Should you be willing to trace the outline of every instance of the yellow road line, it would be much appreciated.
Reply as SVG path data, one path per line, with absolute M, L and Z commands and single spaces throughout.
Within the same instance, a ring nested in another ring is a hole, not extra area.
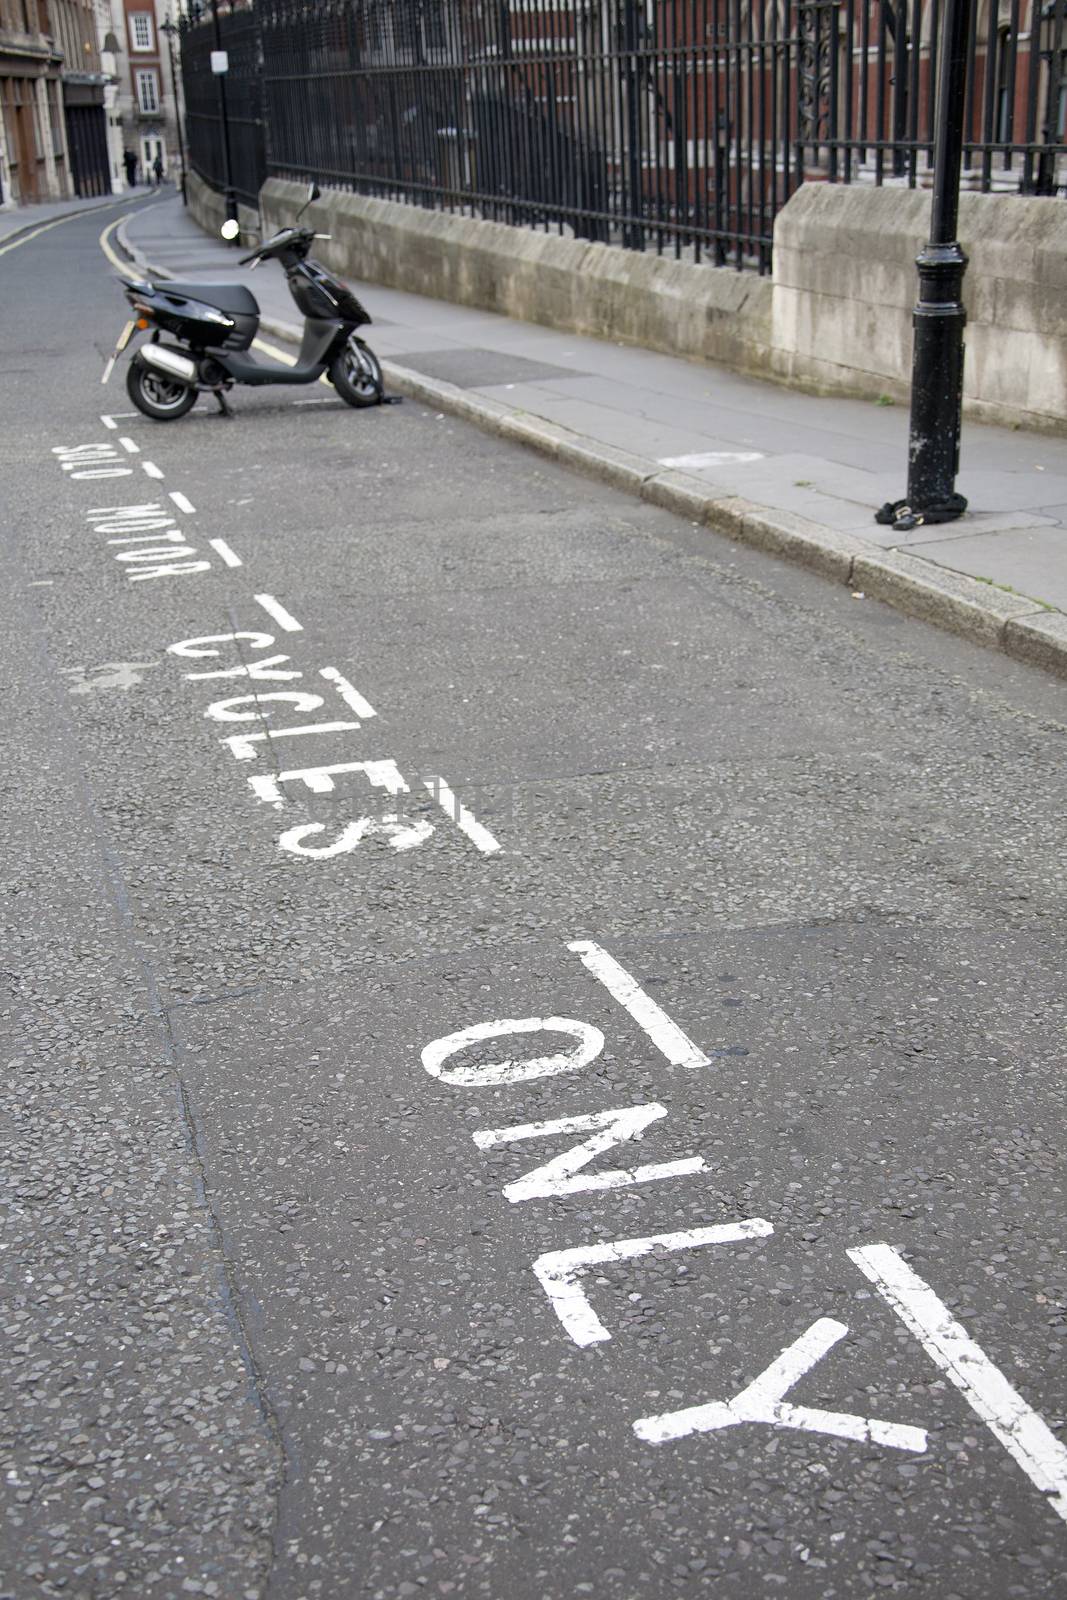
M 132 264 L 124 262 L 112 248 L 109 242 L 110 236 L 118 227 L 124 219 L 120 217 L 113 220 L 101 233 L 99 237 L 99 245 L 105 256 L 113 267 L 125 276 L 132 270 Z
M 113 208 L 108 205 L 88 209 L 81 211 L 73 212 L 44 224 L 30 232 L 0 247 L 0 257 L 14 249 L 33 241 L 46 231 L 82 216 Z M 127 203 L 121 200 L 114 203 L 118 205 Z

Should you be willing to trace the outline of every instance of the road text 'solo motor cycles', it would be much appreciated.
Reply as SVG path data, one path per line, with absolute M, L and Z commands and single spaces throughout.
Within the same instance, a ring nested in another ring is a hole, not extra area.
M 311 384 L 324 375 L 349 405 L 360 408 L 381 404 L 385 398 L 380 362 L 356 331 L 372 320 L 353 292 L 309 256 L 314 239 L 328 237 L 294 225 L 282 229 L 239 262 L 256 268 L 262 261 L 277 260 L 283 267 L 291 294 L 304 317 L 303 338 L 295 365 L 258 359 L 249 352 L 259 328 L 260 312 L 256 299 L 245 285 L 174 281 L 125 281 L 125 293 L 136 315 L 125 327 L 103 377 L 106 383 L 116 360 L 138 330 L 151 330 L 151 337 L 135 349 L 127 373 L 127 391 L 132 402 L 145 416 L 162 421 L 178 419 L 192 409 L 200 393 L 214 394 L 222 412 L 229 413 L 225 395 L 234 385 Z M 228 221 L 221 230 L 227 239 L 237 238 L 238 223 Z M 319 190 L 312 184 L 296 224 Z

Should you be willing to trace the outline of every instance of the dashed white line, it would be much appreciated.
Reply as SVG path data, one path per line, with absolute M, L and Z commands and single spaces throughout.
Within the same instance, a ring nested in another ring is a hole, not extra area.
M 696 1068 L 709 1064 L 709 1059 L 667 1015 L 625 970 L 605 951 L 593 942 L 577 941 L 568 944 L 567 948 L 578 955 L 586 967 L 604 986 L 612 996 L 633 1018 L 672 1065 L 689 1068 Z
M 184 494 L 178 491 L 170 491 L 169 497 L 178 509 L 187 514 L 193 514 L 195 511 L 195 507 Z
M 368 719 L 377 716 L 376 711 L 351 683 L 334 667 L 320 668 L 319 675 L 325 680 L 333 683 L 344 703 L 358 715 Z
M 424 786 L 445 813 L 450 817 L 481 853 L 488 855 L 501 851 L 501 846 L 492 834 L 460 803 L 449 786 L 439 777 L 428 777 L 423 780 Z
M 930 1287 L 913 1270 L 894 1248 L 884 1243 L 848 1250 L 848 1254 L 977 1414 L 1038 1489 L 1049 1497 L 1049 1506 L 1067 1522 L 1067 1449 L 956 1320 Z
M 261 606 L 284 631 L 293 632 L 303 631 L 302 625 L 272 595 L 264 593 L 254 595 L 254 598 Z
M 140 447 L 134 440 L 127 436 L 120 436 L 119 442 L 124 449 L 129 453 L 133 454 L 140 453 Z
M 117 430 L 118 425 L 113 416 L 109 414 L 101 414 L 101 420 L 105 427 L 111 430 Z
M 214 548 L 226 566 L 232 568 L 243 567 L 243 563 L 226 541 L 220 538 L 210 538 L 207 543 Z
M 154 463 L 149 461 L 141 461 L 142 468 L 148 476 L 154 479 L 163 479 L 165 475 L 161 469 Z

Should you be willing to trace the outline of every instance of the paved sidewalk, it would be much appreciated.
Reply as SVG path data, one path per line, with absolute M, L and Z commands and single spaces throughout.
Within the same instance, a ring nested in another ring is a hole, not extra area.
M 376 320 L 369 335 L 396 388 L 547 451 L 730 535 L 823 570 L 865 596 L 876 597 L 1067 674 L 1067 440 L 973 424 L 965 424 L 959 489 L 970 499 L 969 513 L 954 523 L 897 533 L 874 523 L 874 509 L 905 491 L 908 421 L 905 407 L 807 396 L 701 364 L 554 330 L 355 281 Z M 119 234 L 141 260 L 178 276 L 248 281 L 262 307 L 265 329 L 288 337 L 299 320 L 280 271 L 269 265 L 252 274 L 237 266 L 237 251 L 204 235 L 175 198 L 128 219 Z

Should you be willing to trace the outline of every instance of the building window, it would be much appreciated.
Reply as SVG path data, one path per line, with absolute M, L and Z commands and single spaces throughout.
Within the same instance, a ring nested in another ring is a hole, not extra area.
M 151 51 L 154 47 L 152 20 L 150 12 L 131 14 L 130 21 L 131 26 L 132 46 L 135 51 Z
M 138 101 L 141 112 L 148 114 L 157 114 L 160 108 L 159 101 L 158 80 L 156 72 L 151 70 L 141 70 L 136 73 L 137 83 Z

